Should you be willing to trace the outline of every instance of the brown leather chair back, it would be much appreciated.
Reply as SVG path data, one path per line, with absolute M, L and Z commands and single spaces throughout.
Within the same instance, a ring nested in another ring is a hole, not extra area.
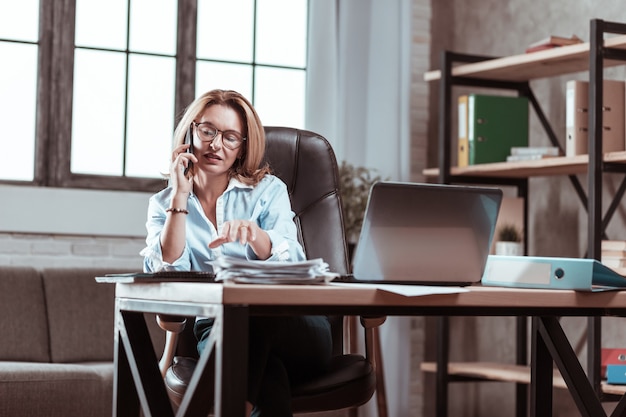
M 266 127 L 266 158 L 275 175 L 283 180 L 287 185 L 298 231 L 300 241 L 308 259 L 321 258 L 329 264 L 331 271 L 343 274 L 349 273 L 349 265 L 339 191 L 339 178 L 336 158 L 332 148 L 325 138 L 309 131 L 283 127 Z

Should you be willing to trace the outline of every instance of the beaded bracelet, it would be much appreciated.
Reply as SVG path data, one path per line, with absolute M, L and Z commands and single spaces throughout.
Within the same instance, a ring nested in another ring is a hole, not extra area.
M 165 212 L 170 212 L 174 214 L 176 213 L 180 213 L 187 214 L 189 213 L 187 209 L 179 208 L 169 208 L 165 210 L 167 211 Z

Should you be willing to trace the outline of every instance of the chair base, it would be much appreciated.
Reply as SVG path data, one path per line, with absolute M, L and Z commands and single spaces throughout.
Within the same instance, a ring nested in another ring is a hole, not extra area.
M 294 412 L 299 413 L 316 412 L 343 409 L 358 406 L 367 402 L 372 396 L 376 388 L 376 379 L 373 367 L 363 356 L 355 354 L 345 354 L 333 358 L 329 371 L 321 376 L 292 387 L 292 407 Z M 171 402 L 176 407 L 180 406 L 198 361 L 194 358 L 178 356 L 174 358 L 172 366 L 168 369 L 165 378 L 166 389 Z

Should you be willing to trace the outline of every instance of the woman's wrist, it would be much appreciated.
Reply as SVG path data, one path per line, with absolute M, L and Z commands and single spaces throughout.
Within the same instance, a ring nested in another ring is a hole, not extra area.
M 256 233 L 256 240 L 247 242 L 260 260 L 264 260 L 268 259 L 271 255 L 272 244 L 268 233 L 264 230 L 259 227 Z
M 172 207 L 183 209 L 187 209 L 187 204 L 189 196 L 189 193 L 179 192 L 178 193 L 174 195 L 169 206 Z

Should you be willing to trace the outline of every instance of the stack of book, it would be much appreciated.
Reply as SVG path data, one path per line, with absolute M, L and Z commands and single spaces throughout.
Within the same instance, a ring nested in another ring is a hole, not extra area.
M 584 42 L 574 34 L 569 38 L 558 36 L 552 35 L 539 41 L 532 43 L 526 48 L 525 52 L 529 53 L 549 49 L 551 49 L 563 46 L 576 44 Z
M 622 275 L 626 275 L 626 241 L 616 240 L 603 240 L 601 243 L 601 263 L 609 267 Z
M 507 158 L 507 162 L 518 161 L 535 160 L 547 158 L 560 156 L 561 153 L 559 147 L 543 146 L 530 146 L 526 147 L 511 147 L 510 154 Z

